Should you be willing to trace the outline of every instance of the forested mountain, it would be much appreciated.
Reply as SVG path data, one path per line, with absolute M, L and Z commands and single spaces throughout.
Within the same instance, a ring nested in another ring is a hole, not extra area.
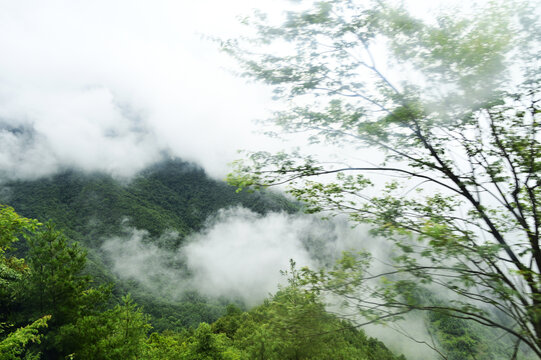
M 208 178 L 202 170 L 190 164 L 175 160 L 157 165 L 141 173 L 131 181 L 123 183 L 103 174 L 86 174 L 72 170 L 44 179 L 8 183 L 2 187 L 2 203 L 0 211 L 0 281 L 3 286 L 0 292 L 0 359 L 230 359 L 330 359 L 377 359 L 386 360 L 405 359 L 396 356 L 381 343 L 326 312 L 322 300 L 316 295 L 302 290 L 294 279 L 260 306 L 245 311 L 225 300 L 209 300 L 192 291 L 177 299 L 162 299 L 136 283 L 117 278 L 100 257 L 100 245 L 106 236 L 122 234 L 126 225 L 148 231 L 151 240 L 167 230 L 179 232 L 178 244 L 166 244 L 170 247 L 178 246 L 186 235 L 201 228 L 206 218 L 221 208 L 239 205 L 261 213 L 272 211 L 297 211 L 297 206 L 279 195 L 268 193 L 239 193 L 224 183 Z
M 102 248 L 104 241 L 112 236 L 126 236 L 126 227 L 146 231 L 145 241 L 157 242 L 156 246 L 178 251 L 186 237 L 204 228 L 206 219 L 213 216 L 219 209 L 234 206 L 242 206 L 262 214 L 273 211 L 297 212 L 299 207 L 279 194 L 266 192 L 238 193 L 225 183 L 211 179 L 197 166 L 176 159 L 153 166 L 126 183 L 104 174 L 88 174 L 71 170 L 47 178 L 6 183 L 2 186 L 0 203 L 14 207 L 19 215 L 3 207 L 2 278 L 7 291 L 0 293 L 3 308 L 7 309 L 0 320 L 8 331 L 21 326 L 28 326 L 16 336 L 37 336 L 39 330 L 44 333 L 43 346 L 32 345 L 30 353 L 43 353 L 46 359 L 75 352 L 75 358 L 119 359 L 127 354 L 150 359 L 199 359 L 202 353 L 208 353 L 211 359 L 292 358 L 321 359 L 335 358 L 352 359 L 399 359 L 381 343 L 326 312 L 321 298 L 316 293 L 304 290 L 294 269 L 289 273 L 290 285 L 282 288 L 260 306 L 247 310 L 243 303 L 231 304 L 231 299 L 205 297 L 193 290 L 184 292 L 178 297 L 162 297 L 137 281 L 120 277 L 114 271 Z M 476 356 L 483 359 L 505 358 L 507 343 L 486 347 L 493 334 L 478 326 L 442 315 L 424 318 L 428 331 L 451 360 Z M 104 339 L 119 331 L 120 323 L 128 318 L 133 322 L 128 332 L 110 343 Z M 21 216 L 37 219 L 46 225 L 21 229 Z M 175 231 L 177 235 L 168 239 L 174 242 L 159 243 L 163 232 Z M 417 296 L 438 301 L 436 295 L 426 292 Z M 8 239 L 14 234 L 21 240 L 12 246 Z M 12 347 L 18 342 L 0 335 Z M 119 355 L 108 355 L 116 347 Z M 46 322 L 49 330 L 40 330 Z M 184 267 L 181 262 L 172 267 Z
M 0 317 L 0 359 L 206 359 L 327 359 L 331 358 L 350 359 L 366 358 L 386 360 L 405 359 L 394 355 L 381 342 L 366 337 L 364 333 L 326 313 L 322 302 L 318 297 L 304 291 L 293 281 L 261 306 L 244 313 L 235 306 L 229 306 L 226 315 L 212 325 L 202 322 L 196 326 L 160 332 L 153 328 L 151 320 L 129 295 L 122 296 L 121 301 L 111 303 L 110 286 L 94 284 L 92 277 L 84 274 L 86 255 L 82 248 L 69 240 L 50 223 L 45 225 L 19 215 L 9 206 L 0 206 Z M 27 246 L 25 258 L 14 257 L 10 251 L 17 241 L 25 241 Z
M 237 193 L 235 188 L 223 182 L 208 177 L 202 169 L 195 165 L 177 159 L 163 162 L 145 170 L 129 181 L 122 181 L 101 173 L 89 174 L 74 170 L 68 170 L 47 178 L 6 183 L 2 187 L 0 203 L 12 206 L 20 215 L 44 222 L 50 220 L 73 241 L 78 241 L 88 252 L 88 263 L 84 271 L 100 283 L 115 283 L 113 291 L 118 300 L 128 292 L 153 316 L 153 325 L 159 329 L 180 329 L 186 326 L 197 326 L 201 321 L 212 322 L 222 313 L 227 301 L 208 300 L 194 292 L 187 292 L 179 299 L 165 299 L 150 293 L 135 281 L 118 278 L 111 269 L 100 248 L 104 240 L 116 235 L 122 235 L 127 227 L 148 231 L 150 239 L 155 239 L 165 231 L 178 231 L 178 236 L 172 237 L 166 246 L 170 250 L 177 249 L 186 235 L 201 229 L 206 219 L 220 209 L 235 206 L 242 206 L 259 213 L 274 211 L 297 211 L 297 206 L 280 195 L 273 193 Z M 23 242 L 17 245 L 17 255 L 24 257 L 27 251 L 27 244 Z
M 0 67 L 0 360 L 94 359 L 271 360 L 509 360 L 541 360 L 541 6 L 533 0 L 448 1 L 306 0 L 244 2 L 238 6 L 216 0 L 205 1 L 113 2 L 56 0 L 54 6 L 46 2 L 4 1 L 3 7 Z M 227 164 L 230 170 L 224 182 L 207 176 Z
M 146 230 L 153 236 L 159 235 L 165 230 L 174 230 L 179 232 L 181 236 L 199 230 L 208 216 L 223 208 L 240 205 L 259 213 L 271 211 L 297 211 L 297 207 L 282 196 L 270 192 L 256 193 L 236 192 L 236 188 L 225 183 L 208 177 L 200 167 L 177 159 L 166 161 L 148 168 L 129 181 L 122 181 L 101 173 L 85 173 L 74 170 L 69 170 L 43 179 L 11 182 L 3 185 L 0 194 L 0 201 L 13 207 L 23 216 L 37 219 L 41 221 L 52 220 L 73 239 L 79 241 L 92 248 L 98 247 L 104 235 L 109 236 L 120 233 L 122 220 L 126 219 L 128 226 Z

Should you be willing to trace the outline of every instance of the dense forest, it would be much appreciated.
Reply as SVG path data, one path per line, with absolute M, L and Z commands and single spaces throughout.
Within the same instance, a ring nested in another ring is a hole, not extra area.
M 162 299 L 131 282 L 117 278 L 100 258 L 99 244 L 105 234 L 122 233 L 122 226 L 126 221 L 155 235 L 174 228 L 180 235 L 196 231 L 203 225 L 203 220 L 221 207 L 242 205 L 260 212 L 279 211 L 298 211 L 298 206 L 273 193 L 237 194 L 233 187 L 207 177 L 201 169 L 180 161 L 168 161 L 145 171 L 129 183 L 122 183 L 102 174 L 86 174 L 70 171 L 43 180 L 10 182 L 3 189 L 3 201 L 22 210 L 3 205 L 0 212 L 2 304 L 0 359 L 53 359 L 60 358 L 87 359 L 298 359 L 404 359 L 389 351 L 381 342 L 366 336 L 364 332 L 326 312 L 323 300 L 300 287 L 293 268 L 289 283 L 258 306 L 248 309 L 242 304 L 231 303 L 225 299 L 209 299 L 192 292 L 177 300 Z M 179 244 L 164 244 L 169 247 L 179 246 L 183 237 L 179 235 Z
M 247 359 L 401 359 L 380 342 L 365 335 L 364 331 L 328 312 L 325 305 L 328 301 L 316 292 L 308 289 L 299 269 L 283 269 L 288 282 L 261 304 L 251 308 L 238 299 L 207 297 L 192 289 L 178 297 L 163 296 L 133 280 L 116 275 L 101 246 L 105 238 L 111 234 L 124 235 L 126 224 L 148 232 L 146 239 L 170 251 L 179 250 L 186 236 L 204 227 L 204 220 L 223 207 L 241 205 L 263 214 L 277 211 L 298 212 L 301 207 L 278 194 L 270 192 L 237 193 L 234 187 L 210 178 L 197 166 L 174 159 L 149 168 L 129 182 L 123 182 L 104 174 L 87 174 L 72 170 L 47 178 L 6 183 L 2 190 L 2 277 L 5 289 L 2 295 L 2 342 L 8 359 L 40 357 L 44 359 L 70 357 L 76 359 L 126 359 L 130 358 L 157 359 Z M 450 359 L 506 359 L 507 341 L 489 345 L 497 334 L 475 324 L 441 314 L 416 314 L 438 345 L 438 351 Z M 173 242 L 160 242 L 160 234 L 173 230 L 178 233 Z M 427 290 L 414 296 L 435 301 L 444 300 Z M 183 267 L 181 262 L 169 266 Z
M 223 207 L 242 206 L 259 213 L 274 211 L 298 211 L 298 206 L 279 195 L 272 193 L 236 193 L 235 188 L 208 177 L 200 167 L 177 160 L 171 160 L 146 169 L 128 183 L 124 183 L 104 174 L 86 174 L 73 170 L 35 181 L 20 181 L 8 183 L 3 186 L 3 203 L 14 207 L 20 215 L 44 222 L 51 220 L 69 238 L 80 243 L 87 253 L 88 264 L 83 271 L 101 283 L 115 283 L 113 294 L 119 298 L 128 292 L 154 317 L 153 326 L 162 330 L 196 325 L 202 321 L 214 321 L 227 303 L 216 300 L 211 302 L 192 292 L 184 294 L 179 301 L 161 298 L 149 293 L 135 281 L 118 278 L 111 270 L 111 263 L 104 254 L 101 246 L 106 238 L 125 235 L 127 227 L 148 231 L 147 241 L 157 242 L 162 233 L 174 231 L 175 235 L 167 238 L 160 246 L 174 252 L 181 246 L 185 236 L 202 228 L 206 219 Z M 17 254 L 23 256 L 28 250 L 25 243 L 19 243 Z M 170 266 L 183 266 L 177 263 Z

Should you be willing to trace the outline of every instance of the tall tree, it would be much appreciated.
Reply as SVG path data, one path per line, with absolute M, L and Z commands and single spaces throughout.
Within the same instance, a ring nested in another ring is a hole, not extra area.
M 52 223 L 47 223 L 42 231 L 38 232 L 35 236 L 28 239 L 29 250 L 26 259 L 31 270 L 27 279 L 26 290 L 29 303 L 33 304 L 31 310 L 39 314 L 54 314 L 53 323 L 62 324 L 74 319 L 79 309 L 79 298 L 89 286 L 90 278 L 81 274 L 86 262 L 86 253 L 76 244 L 69 244 L 67 239 L 60 231 L 56 230 Z
M 247 359 L 266 359 L 270 360 L 295 359 L 342 359 L 406 360 L 403 355 L 396 356 L 380 342 L 375 339 L 367 337 L 362 330 L 356 329 L 325 310 L 325 305 L 320 296 L 316 293 L 302 288 L 302 279 L 293 262 L 291 268 L 287 273 L 289 280 L 288 286 L 283 287 L 263 304 L 244 313 L 234 308 L 230 307 L 227 314 L 213 324 L 214 331 L 222 332 L 235 341 L 235 346 L 243 351 Z
M 151 327 L 149 323 L 149 316 L 143 313 L 142 309 L 137 307 L 129 295 L 122 298 L 122 304 L 118 304 L 112 309 L 92 315 L 81 316 L 74 323 L 64 326 L 60 331 L 61 337 L 66 340 L 64 345 L 73 359 L 119 360 L 128 359 L 142 359 L 145 351 L 145 342 L 147 338 L 147 334 Z
M 306 203 L 308 212 L 347 213 L 353 221 L 372 224 L 374 233 L 393 241 L 397 254 L 384 275 L 371 273 L 369 254 L 348 255 L 328 273 L 306 271 L 307 281 L 319 291 L 329 291 L 347 297 L 348 301 L 371 321 L 395 318 L 411 310 L 426 310 L 473 321 L 503 330 L 515 339 L 517 352 L 521 342 L 541 357 L 541 250 L 539 246 L 541 225 L 541 138 L 540 131 L 541 91 L 539 68 L 541 33 L 537 6 L 527 1 L 492 2 L 462 13 L 455 8 L 426 19 L 416 18 L 403 7 L 380 1 L 335 0 L 311 2 L 295 1 L 296 10 L 288 13 L 284 23 L 275 27 L 262 13 L 244 21 L 256 30 L 256 37 L 222 41 L 223 49 L 238 59 L 247 76 L 274 86 L 276 97 L 287 100 L 290 108 L 276 113 L 270 122 L 287 133 L 307 134 L 310 142 L 347 146 L 371 157 L 355 165 L 332 164 L 298 152 L 272 154 L 263 152 L 249 153 L 246 159 L 237 162 L 229 180 L 240 187 L 263 187 L 287 183 L 292 194 Z M 431 302 L 419 295 L 425 285 L 451 295 L 451 302 Z M 387 58 L 390 64 L 377 63 L 377 58 Z M 383 185 L 383 175 L 392 177 Z M 383 160 L 375 164 L 380 153 Z
M 20 284 L 21 292 L 21 297 L 17 303 L 18 318 L 31 319 L 47 315 L 51 317 L 42 345 L 45 355 L 52 358 L 68 355 L 67 349 L 70 343 L 83 341 L 81 339 L 65 336 L 66 332 L 61 329 L 78 321 L 81 317 L 94 315 L 103 310 L 110 293 L 110 286 L 104 285 L 93 288 L 90 276 L 82 274 L 86 264 L 86 252 L 76 243 L 70 242 L 61 231 L 57 230 L 53 224 L 49 222 L 31 236 L 27 238 L 28 252 L 25 259 L 28 265 L 28 271 Z
M 39 329 L 47 326 L 47 322 L 52 316 L 45 315 L 28 325 L 14 329 L 11 319 L 13 318 L 13 304 L 17 302 L 22 294 L 19 290 L 23 278 L 28 271 L 28 267 L 23 260 L 6 254 L 20 238 L 28 238 L 35 232 L 40 225 L 37 221 L 19 216 L 11 207 L 0 205 L 0 309 L 3 309 L 0 313 L 0 360 L 6 360 L 17 359 L 25 355 L 30 355 L 26 351 L 28 343 L 39 343 L 41 338 Z

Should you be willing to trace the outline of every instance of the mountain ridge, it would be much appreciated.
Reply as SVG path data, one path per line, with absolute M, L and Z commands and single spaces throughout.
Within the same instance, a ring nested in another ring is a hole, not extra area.
M 13 207 L 23 216 L 37 219 L 43 221 L 52 220 L 74 240 L 82 242 L 86 246 L 93 248 L 100 245 L 100 237 L 119 234 L 126 218 L 129 226 L 148 231 L 151 236 L 158 236 L 166 230 L 175 230 L 183 237 L 202 228 L 206 219 L 220 209 L 235 206 L 242 206 L 261 214 L 271 211 L 281 211 L 294 212 L 300 208 L 280 194 L 267 191 L 263 193 L 237 193 L 235 188 L 221 181 L 210 178 L 200 166 L 177 159 L 172 159 L 153 165 L 136 174 L 129 182 L 123 182 L 103 173 L 86 173 L 72 169 L 68 169 L 54 175 L 34 180 L 21 180 L 7 182 L 0 186 L 0 202 Z

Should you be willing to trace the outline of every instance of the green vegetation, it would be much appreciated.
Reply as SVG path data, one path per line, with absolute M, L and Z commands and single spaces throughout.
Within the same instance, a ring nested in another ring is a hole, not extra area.
M 30 324 L 19 327 L 14 327 L 9 321 L 13 313 L 11 306 L 22 293 L 18 291 L 18 285 L 28 273 L 28 268 L 25 264 L 23 259 L 19 259 L 13 256 L 6 255 L 6 251 L 10 250 L 15 242 L 19 241 L 19 237 L 29 238 L 40 224 L 35 220 L 28 219 L 20 217 L 11 207 L 0 206 L 0 308 L 4 309 L 0 315 L 0 359 L 5 360 L 20 359 L 28 343 L 40 343 L 41 335 L 38 334 L 39 329 L 47 326 L 47 322 L 52 316 L 46 315 L 34 321 Z
M 50 179 L 10 184 L 12 199 L 61 215 L 60 221 L 77 227 L 67 231 L 79 237 L 80 243 L 74 243 L 52 222 L 43 223 L 19 216 L 9 207 L 3 207 L 0 221 L 2 232 L 2 285 L 0 289 L 1 319 L 0 346 L 7 359 L 30 357 L 53 358 L 74 354 L 74 358 L 99 358 L 200 359 L 205 352 L 209 357 L 226 359 L 281 358 L 394 359 L 393 355 L 377 340 L 367 338 L 363 332 L 325 312 L 323 303 L 316 287 L 307 288 L 307 280 L 294 270 L 289 274 L 290 284 L 260 306 L 244 312 L 226 299 L 208 299 L 194 292 L 187 292 L 179 299 L 161 298 L 135 281 L 116 278 L 100 258 L 100 253 L 90 237 L 80 232 L 124 234 L 122 215 L 116 214 L 118 225 L 96 212 L 78 209 L 82 201 L 69 202 L 53 180 L 58 178 L 68 192 L 84 183 L 89 188 L 97 182 L 109 184 L 103 189 L 107 195 L 116 194 L 116 201 L 110 203 L 109 215 L 118 210 L 116 203 L 138 203 L 128 190 L 138 183 L 154 183 L 154 188 L 162 190 L 162 182 L 175 183 L 182 189 L 180 176 L 195 169 L 176 161 L 147 171 L 130 184 L 121 184 L 103 175 L 85 175 L 72 172 Z M 490 342 L 499 335 L 480 326 L 442 313 L 433 313 L 424 320 L 440 352 L 450 359 L 505 359 L 510 345 L 504 338 L 495 345 Z M 265 202 L 278 205 L 284 200 L 276 196 L 270 200 L 259 194 L 254 194 L 255 203 L 264 211 Z M 415 299 L 428 299 L 433 303 L 442 301 L 432 293 L 425 291 Z M 166 218 L 174 216 L 159 203 L 156 199 L 156 213 Z M 74 221 L 70 211 L 88 216 L 89 221 Z M 23 185 L 35 190 L 40 189 L 42 205 Z M 55 204 L 65 204 L 65 213 L 57 210 L 63 206 L 47 207 L 44 199 Z M 219 184 L 233 199 L 237 196 L 232 188 Z M 105 198 L 94 187 L 94 198 Z M 411 295 L 413 290 L 404 285 L 401 290 Z M 177 244 L 159 244 L 173 250 Z M 160 237 L 149 237 L 144 241 L 159 241 Z M 182 208 L 182 204 L 170 204 L 170 208 Z M 71 199 L 81 199 L 75 190 Z M 239 199 L 250 199 L 252 195 L 245 194 Z M 355 260 L 342 260 L 344 266 Z M 91 216 L 102 220 L 92 223 Z M 217 190 L 215 197 L 223 196 Z
M 160 299 L 135 281 L 116 278 L 101 246 L 108 238 L 125 236 L 129 229 L 146 230 L 144 241 L 155 241 L 158 249 L 178 250 L 187 235 L 204 228 L 205 221 L 220 209 L 238 205 L 262 214 L 269 211 L 297 211 L 298 207 L 275 193 L 238 193 L 234 187 L 207 177 L 202 169 L 178 160 L 164 161 L 125 183 L 102 173 L 86 174 L 72 170 L 34 181 L 17 181 L 1 185 L 0 209 L 0 359 L 405 359 L 390 352 L 381 342 L 367 337 L 357 326 L 423 319 L 430 339 L 423 341 L 444 359 L 528 359 L 541 358 L 541 80 L 538 60 L 541 56 L 541 28 L 538 6 L 526 0 L 490 1 L 480 7 L 474 3 L 468 13 L 447 10 L 430 19 L 417 19 L 403 6 L 380 0 L 326 0 L 295 7 L 278 27 L 260 13 L 244 20 L 254 37 L 221 41 L 222 48 L 238 60 L 246 76 L 272 86 L 277 99 L 286 100 L 290 108 L 276 112 L 270 122 L 290 134 L 306 134 L 308 142 L 344 146 L 354 150 L 377 149 L 378 154 L 359 163 L 333 163 L 298 151 L 277 153 L 255 152 L 236 162 L 228 181 L 240 189 L 289 184 L 289 191 L 309 213 L 347 214 L 353 223 L 367 223 L 391 251 L 391 258 L 373 260 L 373 254 L 345 252 L 332 268 L 290 270 L 289 283 L 259 306 L 245 311 L 220 299 L 209 300 L 192 291 L 179 299 Z M 326 299 L 341 299 L 355 321 L 347 322 L 326 311 Z M 167 230 L 179 235 L 166 240 L 161 237 Z M 377 63 L 380 57 L 388 58 L 387 67 Z M 389 182 L 382 181 L 383 174 L 393 176 Z M 353 152 L 351 162 L 360 158 Z
M 235 206 L 242 206 L 259 213 L 274 211 L 297 211 L 298 207 L 280 195 L 272 193 L 236 193 L 236 188 L 208 177 L 202 169 L 194 165 L 177 160 L 169 160 L 145 170 L 129 182 L 124 183 L 104 174 L 87 174 L 71 170 L 43 179 L 12 182 L 3 185 L 4 197 L 1 201 L 17 209 L 22 215 L 42 221 L 52 220 L 69 238 L 79 242 L 86 249 L 88 260 L 84 272 L 100 284 L 113 283 L 113 303 L 120 302 L 123 295 L 130 292 L 135 300 L 152 316 L 152 325 L 160 330 L 197 326 L 201 322 L 214 322 L 223 312 L 228 301 L 209 300 L 195 293 L 187 293 L 178 299 L 161 299 L 133 281 L 117 278 L 110 270 L 100 249 L 104 240 L 113 236 L 125 236 L 128 227 L 149 231 L 149 239 L 156 239 L 166 231 L 176 231 L 180 235 L 166 244 L 159 244 L 170 250 L 178 249 L 186 235 L 201 229 L 208 217 L 214 215 L 219 209 Z M 18 247 L 17 255 L 24 256 L 29 255 L 28 242 L 21 242 Z
M 44 221 L 51 220 L 69 236 L 90 248 L 98 248 L 105 237 L 122 234 L 123 219 L 128 219 L 124 225 L 146 230 L 153 236 L 159 236 L 166 230 L 175 230 L 181 235 L 180 240 L 186 235 L 201 228 L 208 216 L 212 215 L 220 209 L 239 205 L 260 213 L 272 211 L 296 211 L 298 208 L 281 196 L 273 193 L 259 194 L 236 193 L 236 188 L 208 177 L 202 169 L 194 165 L 177 160 L 169 160 L 154 166 L 142 172 L 126 183 L 101 173 L 88 174 L 71 170 L 44 179 L 11 182 L 3 185 L 3 197 L 1 201 L 17 209 L 22 215 Z
M 299 283 L 300 279 L 293 266 L 292 271 L 289 275 L 289 286 L 282 288 L 270 299 L 260 306 L 243 313 L 233 306 L 229 307 L 227 313 L 213 324 L 213 330 L 222 332 L 232 339 L 236 345 L 244 351 L 249 359 L 364 359 L 382 360 L 387 359 L 406 360 L 403 356 L 396 357 L 380 342 L 374 339 L 366 337 L 363 331 L 354 328 L 349 324 L 326 312 L 324 304 L 316 293 L 304 290 Z
M 287 183 L 291 194 L 308 206 L 308 211 L 348 215 L 353 223 L 367 223 L 394 248 L 396 255 L 383 271 L 374 266 L 370 254 L 347 255 L 329 272 L 306 271 L 307 287 L 346 298 L 351 307 L 369 321 L 398 319 L 412 310 L 430 312 L 431 324 L 441 324 L 443 348 L 461 347 L 467 353 L 477 342 L 462 324 L 465 320 L 499 332 L 510 344 L 506 357 L 515 358 L 524 348 L 541 358 L 541 128 L 540 25 L 537 3 L 529 1 L 492 1 L 465 11 L 454 8 L 423 19 L 414 17 L 406 7 L 383 1 L 330 0 L 310 2 L 289 12 L 284 22 L 277 26 L 261 13 L 245 20 L 252 37 L 220 41 L 225 51 L 233 55 L 244 69 L 243 75 L 272 86 L 276 97 L 288 103 L 289 109 L 275 113 L 269 122 L 290 134 L 306 134 L 307 142 L 344 145 L 359 152 L 337 164 L 299 152 L 280 153 L 254 152 L 237 162 L 229 180 L 240 188 L 249 187 L 261 188 Z M 425 289 L 445 294 L 451 301 L 416 296 Z M 479 354 L 465 355 L 459 348 L 454 358 L 478 358 Z M 381 159 L 365 153 L 366 149 L 377 149 Z M 460 323 L 461 331 L 454 331 L 452 323 Z M 438 318 L 461 320 L 441 322 Z
M 1 279 L 3 286 L 18 290 L 11 293 L 1 292 L 0 302 L 4 305 L 1 312 L 0 359 L 105 359 L 109 360 L 142 359 L 217 359 L 244 360 L 260 358 L 269 359 L 352 359 L 405 360 L 392 354 L 384 345 L 325 312 L 323 304 L 313 293 L 305 292 L 297 286 L 298 278 L 292 277 L 289 286 L 281 290 L 263 305 L 244 313 L 233 305 L 228 308 L 227 314 L 213 324 L 201 323 L 195 328 L 179 331 L 152 332 L 149 317 L 133 301 L 129 295 L 123 297 L 121 303 L 113 306 L 107 304 L 110 292 L 107 286 L 96 287 L 89 276 L 82 273 L 87 256 L 76 243 L 71 243 L 50 223 L 44 225 L 20 216 L 10 207 L 0 206 L 0 249 Z M 28 242 L 27 260 L 6 255 L 6 251 L 20 237 Z

